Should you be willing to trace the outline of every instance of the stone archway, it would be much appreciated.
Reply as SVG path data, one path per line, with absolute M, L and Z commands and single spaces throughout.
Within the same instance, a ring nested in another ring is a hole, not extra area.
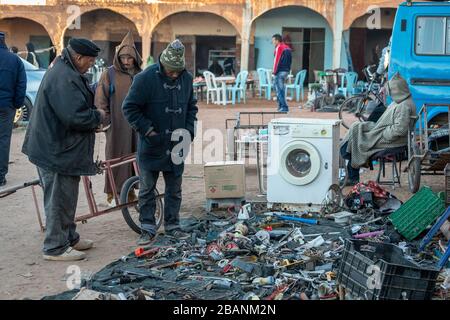
M 234 58 L 236 62 L 236 71 L 240 66 L 240 31 L 227 19 L 215 13 L 200 11 L 185 11 L 174 13 L 165 17 L 153 28 L 152 39 L 152 56 L 156 59 L 162 51 L 173 39 L 178 38 L 185 44 L 186 50 L 186 68 L 195 75 L 201 74 L 210 64 L 213 56 L 218 58 L 221 64 L 226 57 Z
M 71 37 L 83 37 L 94 41 L 101 49 L 99 57 L 103 59 L 106 63 L 108 65 L 112 64 L 116 46 L 120 43 L 128 31 L 132 31 L 137 49 L 142 55 L 142 47 L 141 38 L 135 23 L 124 15 L 113 10 L 104 8 L 98 8 L 91 10 L 85 10 L 79 17 L 79 23 L 74 23 L 72 27 L 67 25 L 62 35 L 61 41 L 65 47 Z
M 281 1 L 285 4 L 274 8 L 260 10 L 262 13 L 252 19 L 251 32 L 251 42 L 254 41 L 255 53 L 255 60 L 254 64 L 256 68 L 262 67 L 263 68 L 272 69 L 273 63 L 273 46 L 271 40 L 273 35 L 278 33 L 282 35 L 293 50 L 293 58 L 292 69 L 293 73 L 297 72 L 303 69 L 307 69 L 309 81 L 314 81 L 314 71 L 327 69 L 332 67 L 333 63 L 333 49 L 334 41 L 332 24 L 331 26 L 329 21 L 335 21 L 328 12 L 326 17 L 319 12 L 327 12 L 328 8 L 322 8 L 298 5 L 291 5 L 289 1 Z
M 347 30 L 344 31 L 344 36 L 349 46 L 349 51 L 354 71 L 359 73 L 360 77 L 363 77 L 362 69 L 368 65 L 377 65 L 380 58 L 382 49 L 388 45 L 392 32 L 396 12 L 396 8 L 379 8 L 377 13 L 372 12 L 364 14 L 354 20 Z
M 281 0 L 277 1 L 265 0 L 252 0 L 252 15 L 253 17 L 252 22 L 264 14 L 274 9 L 279 9 L 285 7 L 293 6 L 306 8 L 311 10 L 322 16 L 326 20 L 332 30 L 335 22 L 335 0 L 325 1 L 296 0 Z
M 6 42 L 9 47 L 15 47 L 18 49 L 20 57 L 27 59 L 27 55 L 33 62 L 35 57 L 41 68 L 46 68 L 56 55 L 56 50 L 51 37 L 45 26 L 34 20 L 23 17 L 6 17 L 0 20 L 0 30 L 6 33 Z M 27 43 L 31 43 L 35 50 L 35 55 L 28 55 Z
M 380 8 L 381 10 L 388 9 L 397 9 L 400 4 L 404 2 L 403 0 L 374 0 L 369 3 L 365 0 L 345 0 L 344 7 L 345 16 L 344 17 L 344 24 L 343 29 L 348 30 L 355 21 L 360 18 L 366 15 L 370 8 Z

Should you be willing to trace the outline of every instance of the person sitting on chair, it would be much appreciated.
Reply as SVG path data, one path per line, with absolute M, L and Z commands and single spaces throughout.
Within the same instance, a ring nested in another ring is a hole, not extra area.
M 347 165 L 348 177 L 346 185 L 356 185 L 359 181 L 359 168 L 367 165 L 373 155 L 383 150 L 388 149 L 406 146 L 408 142 L 408 129 L 412 129 L 415 121 L 410 118 L 416 114 L 416 108 L 406 81 L 399 73 L 396 73 L 391 80 L 386 83 L 387 94 L 391 97 L 393 101 L 377 122 L 357 122 L 352 125 L 340 145 L 340 151 L 343 158 L 349 160 Z

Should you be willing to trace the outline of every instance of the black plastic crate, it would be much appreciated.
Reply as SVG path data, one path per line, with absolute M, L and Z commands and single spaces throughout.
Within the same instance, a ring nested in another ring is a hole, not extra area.
M 424 268 L 408 260 L 404 257 L 403 252 L 399 247 L 391 244 L 372 242 L 361 240 L 346 240 L 345 249 L 341 260 L 337 277 L 337 282 L 353 295 L 355 298 L 371 300 L 427 300 L 431 299 L 439 272 L 438 268 Z

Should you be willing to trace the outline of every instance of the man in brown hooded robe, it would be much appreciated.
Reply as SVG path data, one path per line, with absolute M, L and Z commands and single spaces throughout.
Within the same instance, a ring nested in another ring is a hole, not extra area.
M 116 49 L 113 65 L 103 72 L 97 86 L 95 97 L 95 104 L 97 108 L 102 109 L 106 112 L 107 121 L 110 125 L 105 128 L 106 138 L 106 146 L 105 155 L 107 160 L 122 157 L 136 152 L 136 137 L 134 132 L 127 121 L 124 117 L 121 108 L 122 104 L 131 86 L 134 76 L 141 71 L 142 60 L 135 46 L 132 33 L 128 32 L 122 42 Z M 120 193 L 123 183 L 134 174 L 132 164 L 127 164 L 112 169 L 117 191 Z M 105 177 L 105 187 L 104 191 L 107 195 L 107 200 L 111 207 L 115 205 L 113 193 L 109 181 L 107 174 Z

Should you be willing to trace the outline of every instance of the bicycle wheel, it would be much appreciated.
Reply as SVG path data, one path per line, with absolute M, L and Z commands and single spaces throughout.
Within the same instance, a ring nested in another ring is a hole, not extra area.
M 130 228 L 134 231 L 139 234 L 141 233 L 139 218 L 139 205 L 136 201 L 135 203 L 126 207 L 122 208 L 122 214 L 126 222 Z M 134 176 L 125 181 L 120 194 L 120 199 L 122 205 L 129 202 L 130 197 L 135 196 L 139 188 L 139 176 Z M 157 231 L 159 229 L 162 223 L 164 215 L 164 210 L 163 201 L 157 189 L 155 189 L 156 203 L 155 219 Z
M 354 96 L 345 100 L 342 104 L 339 110 L 339 120 L 340 118 L 342 124 L 345 128 L 349 129 L 351 125 L 355 122 L 359 121 L 358 112 L 361 104 L 364 99 L 364 96 Z
M 359 95 L 351 97 L 345 100 L 342 104 L 339 111 L 339 118 L 342 124 L 345 128 L 349 129 L 352 124 L 359 121 L 364 122 L 368 120 L 373 110 L 374 111 L 378 104 L 378 100 L 375 96 L 368 94 L 370 95 Z

